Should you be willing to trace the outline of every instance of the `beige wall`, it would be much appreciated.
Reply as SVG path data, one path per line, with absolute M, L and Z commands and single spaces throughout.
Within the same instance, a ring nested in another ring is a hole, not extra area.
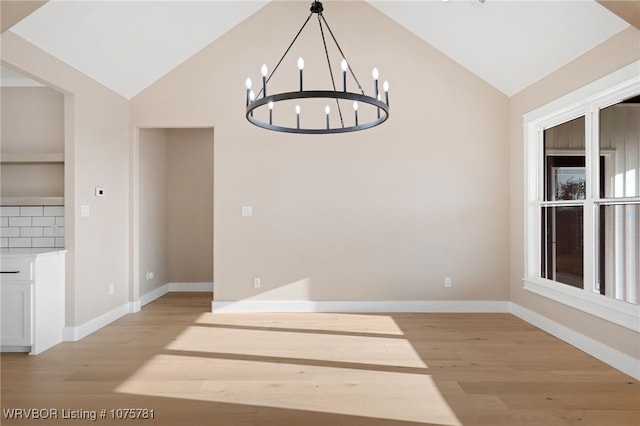
M 270 26 L 268 38 L 262 36 L 265 22 L 299 22 L 308 14 L 308 4 L 274 1 L 133 99 L 130 116 L 133 126 L 168 127 L 215 126 L 215 219 L 214 276 L 216 300 L 239 300 L 248 298 L 314 300 L 508 300 L 508 137 L 508 101 L 506 97 L 363 2 L 340 2 L 331 5 L 330 23 L 363 84 L 372 85 L 369 75 L 374 64 L 391 84 L 391 119 L 379 128 L 354 134 L 327 136 L 304 136 L 273 133 L 251 126 L 244 120 L 244 81 L 249 72 L 256 81 L 262 61 L 277 61 L 299 24 Z M 324 72 L 325 63 L 321 52 L 316 56 L 305 56 L 309 85 L 313 84 L 313 66 Z M 299 51 L 291 51 L 292 59 L 281 64 L 281 73 L 294 69 Z M 241 217 L 241 206 L 253 205 L 253 217 Z M 252 277 L 262 277 L 262 289 L 253 289 Z M 444 276 L 453 276 L 453 288 L 444 289 Z
M 524 272 L 523 260 L 524 234 L 524 197 L 523 168 L 524 162 L 523 143 L 523 114 L 542 106 L 635 61 L 640 59 L 640 30 L 630 27 L 533 85 L 512 97 L 510 101 L 510 153 L 509 160 L 511 228 L 510 251 L 510 266 L 511 300 L 516 303 L 567 327 L 630 355 L 640 359 L 639 334 L 632 331 L 523 290 L 522 283 Z
M 128 302 L 130 277 L 129 240 L 129 106 L 127 100 L 10 32 L 2 33 L 2 63 L 65 94 L 65 242 L 69 252 L 67 258 L 67 326 L 81 325 Z M 107 196 L 99 199 L 93 195 L 95 186 L 104 187 Z M 79 217 L 80 205 L 89 205 L 90 217 Z M 115 291 L 113 295 L 109 294 L 109 283 L 114 283 Z
M 140 245 L 139 254 L 139 271 L 140 295 L 146 294 L 156 288 L 169 282 L 168 266 L 167 262 L 169 249 L 168 228 L 168 195 L 167 186 L 169 179 L 167 171 L 167 129 L 141 129 L 139 135 L 140 140 L 139 145 L 139 229 L 138 227 Z M 153 272 L 155 278 L 147 279 L 147 272 Z
M 20 153 L 64 153 L 64 97 L 61 93 L 46 87 L 2 87 L 0 100 L 2 113 L 1 142 L 3 152 Z

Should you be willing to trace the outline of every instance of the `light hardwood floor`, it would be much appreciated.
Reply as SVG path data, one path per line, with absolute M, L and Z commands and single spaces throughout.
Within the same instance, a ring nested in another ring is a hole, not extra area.
M 63 343 L 38 356 L 5 353 L 1 355 L 2 425 L 98 425 L 333 426 L 341 425 L 384 426 L 444 425 L 521 426 L 636 426 L 640 425 L 640 385 L 637 381 L 511 315 L 496 314 L 210 314 L 211 293 L 172 293 L 144 307 L 140 313 L 128 315 L 78 342 Z M 58 419 L 9 420 L 7 410 L 20 409 L 57 410 Z M 153 410 L 153 419 L 121 420 L 111 418 L 129 408 Z M 68 416 L 88 417 L 94 409 L 98 419 L 73 419 Z

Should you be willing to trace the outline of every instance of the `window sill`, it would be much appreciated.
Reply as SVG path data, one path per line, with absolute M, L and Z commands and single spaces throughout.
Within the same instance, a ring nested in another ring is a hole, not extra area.
M 539 295 L 624 327 L 640 333 L 640 306 L 636 305 L 597 294 L 591 294 L 587 291 L 539 278 L 527 278 L 523 280 L 524 282 L 524 289 Z

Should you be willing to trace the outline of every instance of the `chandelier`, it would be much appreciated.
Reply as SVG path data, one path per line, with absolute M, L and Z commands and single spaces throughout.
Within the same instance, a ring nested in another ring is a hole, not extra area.
M 372 72 L 374 97 L 366 94 L 323 15 L 323 4 L 318 1 L 312 1 L 310 14 L 269 75 L 266 63 L 261 66 L 262 84 L 257 96 L 253 90 L 251 78 L 246 79 L 246 119 L 258 127 L 274 131 L 305 134 L 326 134 L 351 132 L 372 128 L 386 121 L 389 115 L 389 84 L 386 80 L 382 85 L 383 99 L 379 86 L 379 71 L 375 67 Z M 296 85 L 299 90 L 273 94 L 269 92 L 269 82 L 314 14 L 316 13 L 331 83 L 331 90 L 304 90 L 304 58 L 298 58 L 298 81 Z M 331 37 L 340 55 L 340 66 L 342 73 L 342 87 L 337 89 L 325 35 L 325 28 Z M 301 117 L 302 111 L 299 102 L 307 99 L 326 100 L 324 107 L 322 101 L 313 102 L 310 113 Z M 337 119 L 331 115 L 331 108 L 334 104 L 337 111 Z M 359 113 L 360 105 L 366 106 L 367 114 Z M 285 108 L 291 103 L 297 103 L 293 109 Z M 357 92 L 350 90 L 349 85 L 357 87 Z M 313 119 L 305 120 L 310 114 L 315 114 Z M 305 127 L 305 121 L 313 122 Z M 354 82 L 347 80 L 349 74 Z

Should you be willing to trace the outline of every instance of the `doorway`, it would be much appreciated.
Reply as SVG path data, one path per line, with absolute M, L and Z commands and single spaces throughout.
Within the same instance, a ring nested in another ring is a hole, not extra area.
M 142 305 L 171 291 L 213 291 L 213 145 L 214 137 L 213 128 L 139 128 L 137 164 L 137 186 L 134 182 L 134 205 L 134 225 L 137 242 L 134 246 L 134 300 L 140 300 Z

